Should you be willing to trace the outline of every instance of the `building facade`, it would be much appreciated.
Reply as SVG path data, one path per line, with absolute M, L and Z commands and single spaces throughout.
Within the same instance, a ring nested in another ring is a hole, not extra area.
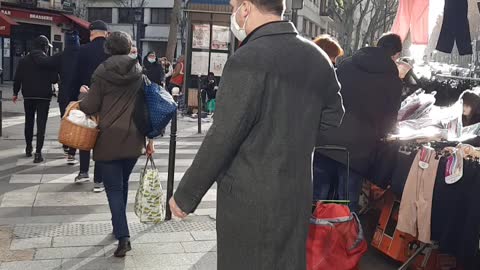
M 140 50 L 144 56 L 148 51 L 154 51 L 160 56 L 165 56 L 170 28 L 170 21 L 173 5 L 173 0 L 126 1 L 98 0 L 94 1 L 87 1 L 85 6 L 86 10 L 86 19 L 91 22 L 95 20 L 102 20 L 109 24 L 111 31 L 124 31 L 130 34 L 135 40 L 139 38 L 141 46 Z M 180 23 L 177 38 L 177 56 L 181 54 L 183 42 L 182 41 L 182 23 Z M 136 31 L 139 24 L 135 21 L 135 13 L 137 9 L 142 11 L 142 24 L 140 31 Z M 146 3 L 141 7 L 137 6 L 142 2 Z M 140 37 L 136 37 L 138 33 Z
M 18 61 L 31 50 L 33 40 L 40 35 L 44 35 L 50 39 L 53 45 L 51 53 L 57 53 L 62 51 L 64 46 L 64 32 L 71 30 L 76 30 L 80 32 L 85 41 L 88 37 L 88 22 L 85 21 L 73 15 L 74 5 L 73 1 L 59 0 L 5 0 L 0 2 L 0 45 L 2 49 L 0 63 L 3 71 L 2 75 L 4 80 L 12 80 Z
M 323 34 L 329 34 L 338 39 L 339 37 L 339 32 L 334 21 L 331 7 L 333 4 L 333 0 L 304 0 L 302 9 L 295 10 L 297 0 L 287 0 L 286 3 L 287 7 L 285 15 L 287 19 L 288 19 L 295 23 L 299 32 L 306 38 L 311 39 Z

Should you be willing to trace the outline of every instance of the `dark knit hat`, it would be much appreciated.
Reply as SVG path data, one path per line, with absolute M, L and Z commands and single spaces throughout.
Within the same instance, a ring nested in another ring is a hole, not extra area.
M 91 23 L 89 29 L 91 31 L 95 30 L 102 31 L 108 31 L 108 26 L 105 22 L 101 20 L 98 20 Z
M 38 49 L 42 49 L 48 47 L 53 47 L 49 40 L 46 36 L 42 35 L 40 35 L 35 39 L 33 43 L 34 47 L 34 48 Z

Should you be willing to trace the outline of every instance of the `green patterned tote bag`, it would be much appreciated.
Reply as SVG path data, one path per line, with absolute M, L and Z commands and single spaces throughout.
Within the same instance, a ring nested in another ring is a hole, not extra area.
M 159 171 L 156 168 L 153 158 L 149 157 L 144 168 L 141 173 L 140 178 L 140 185 L 136 195 L 135 204 L 135 213 L 139 218 L 142 223 L 158 223 L 164 221 L 166 209 L 166 199 L 161 184 L 161 180 Z

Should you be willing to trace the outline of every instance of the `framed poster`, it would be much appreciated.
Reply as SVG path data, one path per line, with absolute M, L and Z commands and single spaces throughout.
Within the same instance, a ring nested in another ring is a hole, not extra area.
M 6 57 L 10 57 L 10 38 L 4 38 L 3 41 L 3 56 Z
M 210 25 L 208 24 L 194 24 L 193 27 L 192 48 L 195 49 L 209 49 L 210 47 Z
M 212 51 L 211 55 L 211 59 L 210 57 L 211 63 L 210 68 L 210 72 L 212 72 L 216 75 L 214 76 L 222 76 L 224 67 L 228 59 L 228 53 L 213 53 Z
M 194 75 L 206 75 L 208 74 L 209 60 L 209 53 L 207 52 L 192 52 L 191 69 L 191 74 Z
M 230 39 L 230 34 L 231 32 L 229 27 L 225 26 L 213 25 L 212 30 L 213 31 L 212 36 L 212 49 L 215 50 L 227 50 L 229 49 Z

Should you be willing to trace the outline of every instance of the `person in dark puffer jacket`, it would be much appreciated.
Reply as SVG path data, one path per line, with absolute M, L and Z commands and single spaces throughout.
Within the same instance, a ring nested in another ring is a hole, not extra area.
M 317 150 L 314 160 L 314 201 L 327 200 L 333 185 L 338 186 L 338 196 L 341 201 L 346 199 L 345 182 L 348 181 L 348 198 L 350 202 L 350 209 L 354 212 L 358 210 L 358 204 L 363 178 L 368 176 L 377 156 L 377 152 L 380 146 L 380 141 L 396 126 L 398 113 L 401 103 L 402 83 L 396 63 L 402 50 L 402 43 L 400 37 L 394 34 L 384 34 L 375 47 L 368 47 L 361 49 L 351 57 L 346 59 L 339 64 L 337 71 L 338 78 L 342 87 L 341 92 L 344 99 L 345 115 L 340 127 L 331 129 L 321 134 L 322 145 L 333 145 L 345 148 L 350 152 L 350 164 L 346 158 L 347 154 L 341 151 L 323 150 Z M 347 170 L 347 165 L 350 165 L 350 171 Z
M 19 61 L 14 78 L 13 100 L 14 104 L 18 100 L 18 96 L 21 91 L 24 100 L 25 118 L 25 126 L 26 156 L 31 158 L 33 149 L 32 143 L 34 131 L 35 114 L 37 118 L 37 134 L 36 149 L 34 163 L 39 163 L 43 162 L 42 152 L 51 99 L 53 95 L 53 84 L 57 83 L 58 79 L 58 74 L 54 71 L 42 68 L 38 61 L 48 56 L 46 55 L 52 47 L 48 38 L 42 35 L 35 39 L 33 43 L 33 50 L 26 56 Z

